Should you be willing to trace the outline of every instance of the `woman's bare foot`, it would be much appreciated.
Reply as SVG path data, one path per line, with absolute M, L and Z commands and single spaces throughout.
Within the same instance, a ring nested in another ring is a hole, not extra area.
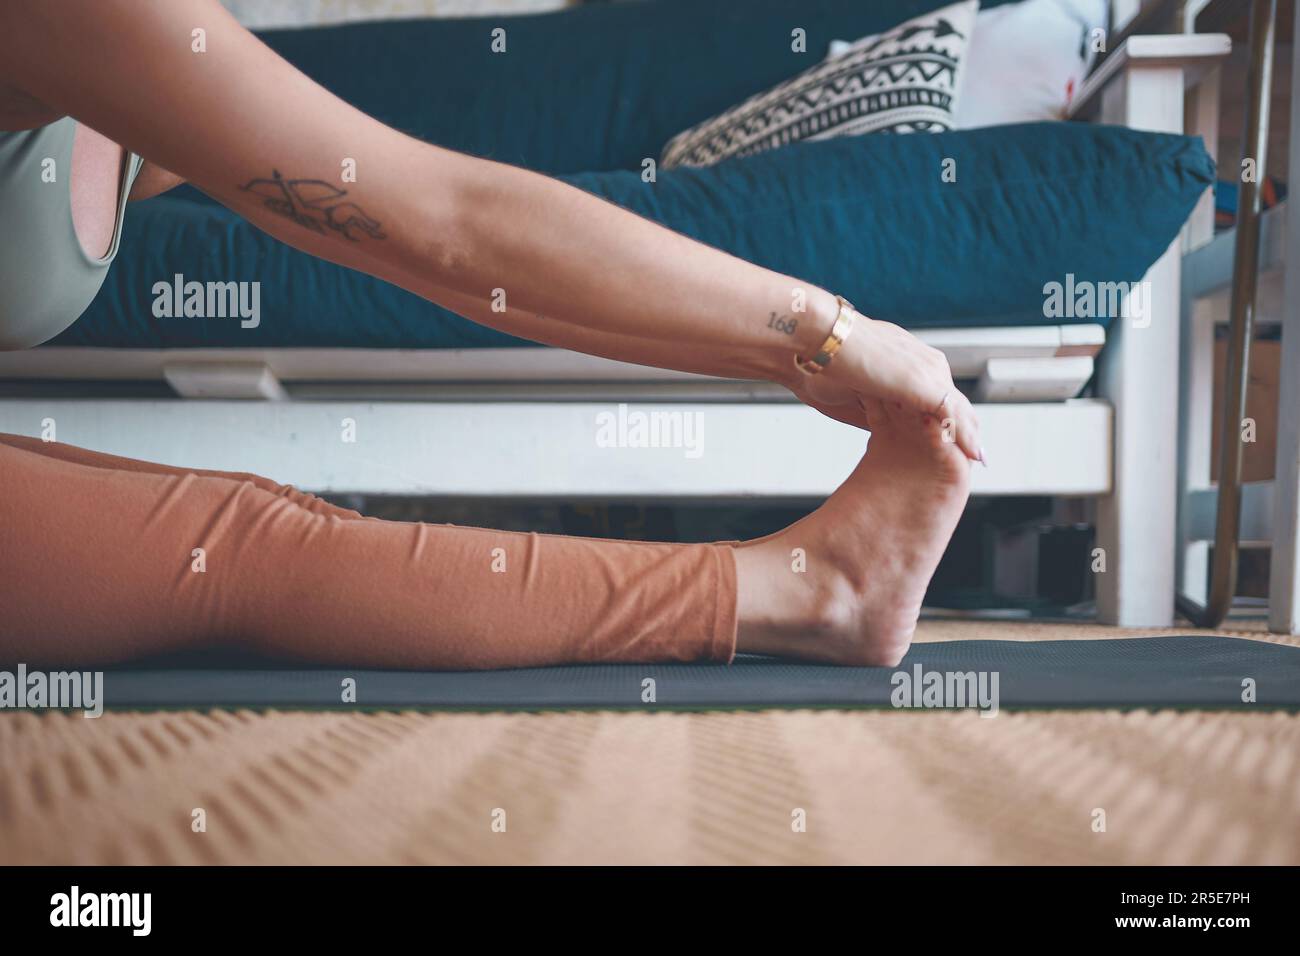
M 779 533 L 735 548 L 739 590 L 737 650 L 856 665 L 895 666 L 911 643 L 925 590 L 962 513 L 968 494 L 970 462 L 956 445 L 945 440 L 937 420 L 892 409 L 888 421 L 880 421 L 870 437 L 868 452 L 850 477 L 819 510 Z

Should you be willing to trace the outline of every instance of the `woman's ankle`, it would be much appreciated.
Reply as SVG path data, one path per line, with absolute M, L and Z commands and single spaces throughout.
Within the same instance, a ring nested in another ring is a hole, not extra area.
M 856 605 L 846 579 L 835 567 L 821 567 L 811 572 L 806 553 L 779 535 L 751 545 L 741 545 L 734 549 L 737 575 L 737 652 L 786 656 L 808 656 L 809 652 L 829 644 L 834 645 L 852 633 L 856 623 Z

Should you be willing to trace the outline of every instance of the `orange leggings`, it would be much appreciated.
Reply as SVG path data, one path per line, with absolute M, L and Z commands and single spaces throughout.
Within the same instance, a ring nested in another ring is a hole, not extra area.
M 168 467 L 0 433 L 0 663 L 83 666 L 196 647 L 233 646 L 283 658 L 350 666 L 464 669 L 604 661 L 731 660 L 736 636 L 736 571 L 729 545 L 623 542 L 381 520 L 366 517 L 259 476 Z

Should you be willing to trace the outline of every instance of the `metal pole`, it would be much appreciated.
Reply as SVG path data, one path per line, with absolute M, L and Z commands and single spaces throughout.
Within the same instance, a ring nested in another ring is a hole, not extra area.
M 1260 235 L 1261 186 L 1265 173 L 1276 10 L 1276 0 L 1252 0 L 1249 23 L 1249 59 L 1247 79 L 1247 108 L 1242 158 L 1254 161 L 1254 176 L 1241 182 L 1237 210 L 1229 335 L 1220 435 L 1221 439 L 1214 553 L 1208 602 L 1204 607 L 1179 594 L 1177 605 L 1198 627 L 1215 627 L 1222 622 L 1231 608 L 1237 584 L 1243 460 L 1242 425 L 1246 412 L 1250 350 L 1253 339 Z

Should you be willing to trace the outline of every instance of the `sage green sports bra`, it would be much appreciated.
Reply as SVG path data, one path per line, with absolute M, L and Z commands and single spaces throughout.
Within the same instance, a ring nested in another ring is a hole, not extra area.
M 127 199 L 144 160 L 130 153 L 123 170 L 113 235 L 108 254 L 99 260 L 86 254 L 73 225 L 70 194 L 71 157 L 76 121 L 67 117 L 35 130 L 0 132 L 0 217 L 5 233 L 0 246 L 0 351 L 28 348 L 49 340 L 72 324 L 88 307 L 99 290 L 118 249 Z

